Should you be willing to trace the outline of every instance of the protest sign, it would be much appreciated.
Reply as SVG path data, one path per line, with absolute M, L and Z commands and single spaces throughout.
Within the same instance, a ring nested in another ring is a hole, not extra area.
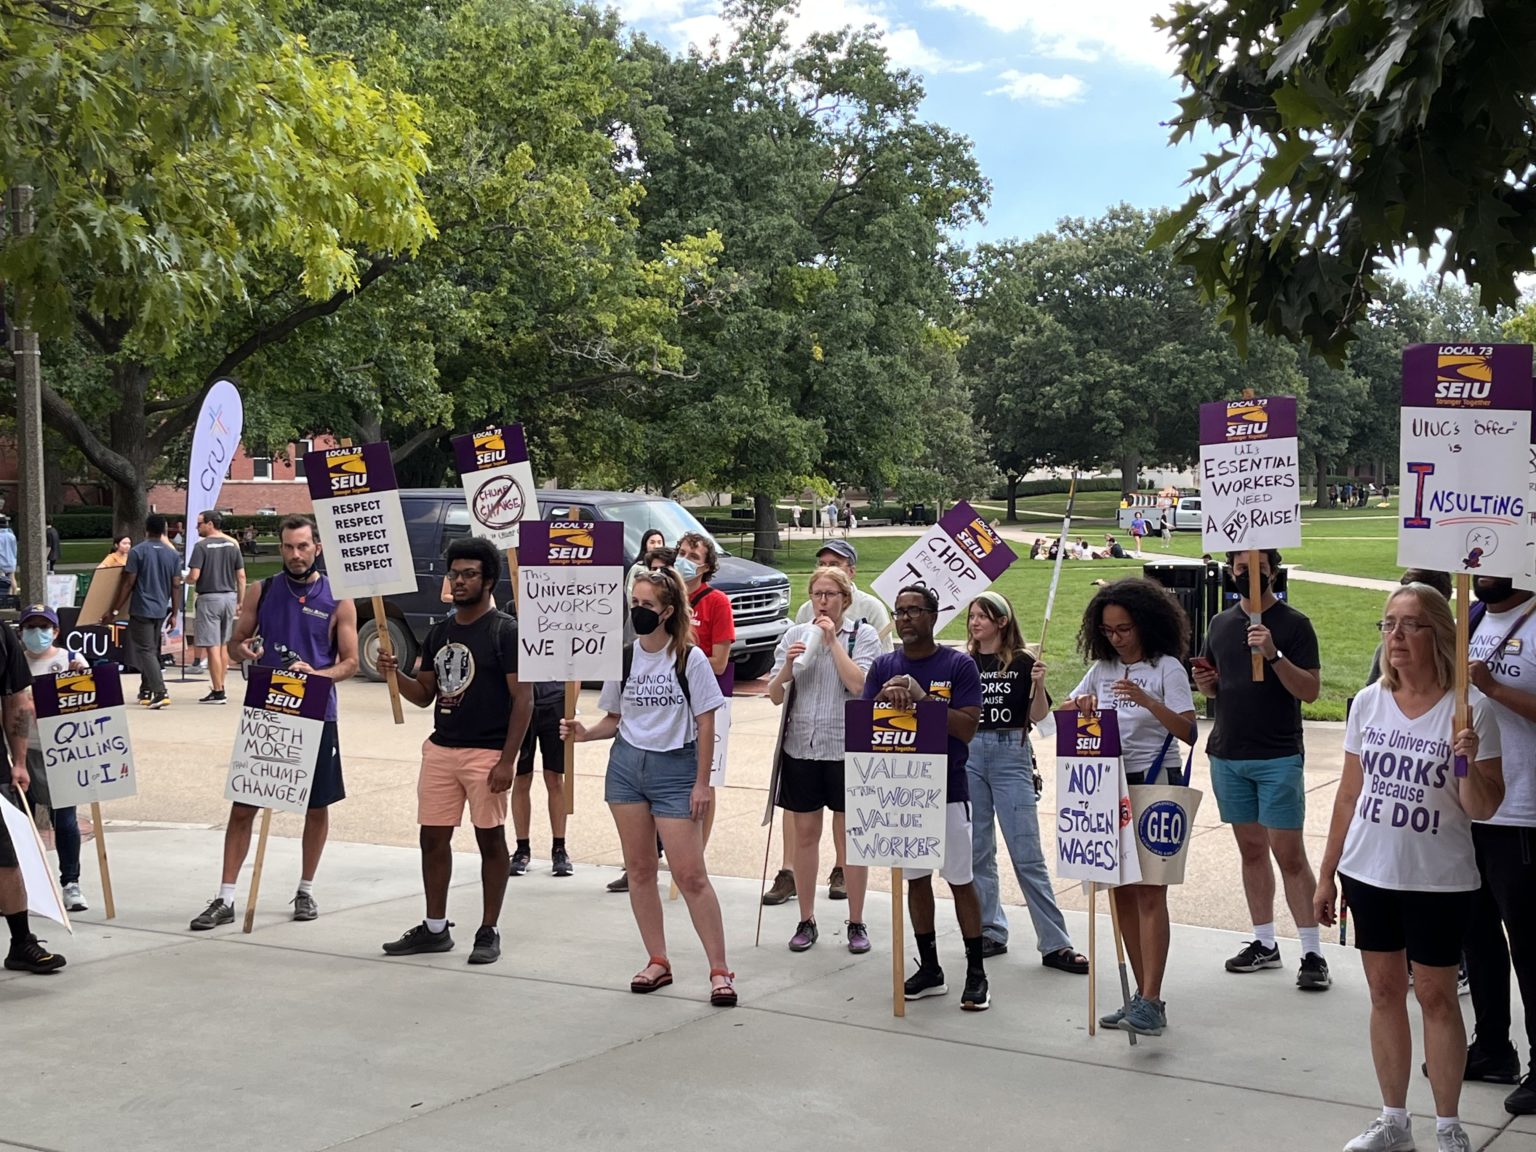
M 1206 403 L 1200 406 L 1200 455 L 1198 479 L 1202 498 L 1203 548 L 1210 552 L 1296 548 L 1301 542 L 1296 398 L 1279 396 Z
M 1413 345 L 1403 352 L 1398 565 L 1519 579 L 1525 578 L 1527 534 L 1527 470 L 1531 444 L 1532 350 L 1528 345 Z
M 538 518 L 534 478 L 528 456 L 524 434 L 520 424 L 513 424 L 453 438 L 454 454 L 469 509 L 472 534 L 490 539 L 503 551 L 519 545 L 521 524 Z
M 186 521 L 190 526 L 201 512 L 218 509 L 217 500 L 235 452 L 239 445 L 243 426 L 243 403 L 237 387 L 229 380 L 221 379 L 214 383 L 205 397 L 194 426 L 193 440 L 188 461 Z M 195 532 L 187 531 L 184 546 L 184 565 L 189 565 L 193 549 L 198 538 Z
M 29 810 L 19 807 L 7 797 L 0 795 L 0 814 L 14 849 L 27 897 L 27 911 L 63 925 L 68 931 L 73 932 L 57 881 L 54 869 L 50 867 Z
M 935 701 L 920 702 L 914 710 L 897 709 L 863 700 L 850 700 L 845 703 L 845 758 L 846 858 L 849 864 L 895 868 L 938 869 L 943 863 L 946 822 L 947 772 L 947 706 Z
M 710 780 L 710 786 L 716 788 L 723 787 L 726 779 L 731 723 L 731 700 L 728 696 L 714 714 L 715 731 L 714 736 L 714 749 Z
M 82 672 L 66 672 L 35 677 L 32 686 L 42 752 L 50 796 L 56 808 L 128 798 L 136 794 L 136 779 L 125 704 L 118 670 L 108 664 Z
M 328 678 L 254 665 L 249 667 L 246 693 L 226 782 L 226 799 L 253 806 L 305 814 L 315 771 L 331 684 Z
M 417 584 L 388 443 L 377 443 L 320 450 L 305 453 L 306 478 L 325 552 L 326 574 L 336 599 L 380 596 L 417 591 Z
M 83 609 L 65 607 L 57 610 L 59 619 L 58 646 L 79 653 L 91 664 L 107 663 L 132 668 L 126 646 L 127 624 L 100 625 L 93 622 L 101 617 L 99 612 L 95 618 L 87 615 Z
M 901 587 L 921 583 L 936 592 L 940 608 L 934 631 L 941 631 L 974 597 L 996 580 L 1018 557 L 990 527 L 985 519 L 964 501 L 959 501 L 872 583 L 871 590 L 893 609 Z
M 1131 819 L 1130 801 L 1122 766 L 1117 714 L 1110 709 L 1088 713 L 1066 708 L 1057 713 L 1057 868 L 1058 877 L 1111 886 L 1139 882 L 1140 871 Z
M 623 526 L 617 522 L 565 522 L 531 520 L 523 526 L 517 577 L 519 589 L 519 677 L 529 681 L 574 681 L 619 680 L 623 673 L 623 631 L 625 619 L 623 556 Z

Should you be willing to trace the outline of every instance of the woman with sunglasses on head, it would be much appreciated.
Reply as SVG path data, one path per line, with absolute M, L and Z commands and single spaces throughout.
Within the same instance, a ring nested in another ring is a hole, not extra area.
M 1196 710 L 1183 660 L 1188 650 L 1191 626 L 1182 608 L 1163 586 L 1141 578 L 1127 578 L 1102 587 L 1087 605 L 1078 640 L 1079 651 L 1092 663 L 1072 694 L 1072 702 L 1082 713 L 1103 709 L 1116 711 L 1125 774 L 1128 786 L 1163 781 L 1178 772 L 1183 756 L 1178 744 L 1194 746 Z M 1129 1006 L 1100 1018 L 1101 1025 L 1157 1037 L 1166 1025 L 1166 1011 L 1161 995 L 1170 942 L 1166 885 L 1119 885 L 1112 892 L 1138 988 Z
M 811 575 L 807 589 L 814 616 L 810 623 L 793 625 L 779 641 L 767 691 L 773 704 L 783 706 L 788 685 L 795 685 L 789 715 L 785 721 L 777 805 L 786 811 L 794 837 L 791 856 L 801 919 L 787 946 L 794 952 L 808 951 L 819 939 L 814 907 L 824 809 L 832 809 L 834 837 L 845 836 L 844 711 L 846 702 L 862 694 L 868 669 L 881 652 L 878 634 L 866 621 L 847 618 L 855 594 L 851 578 L 840 568 L 820 567 Z M 852 954 L 867 954 L 871 946 L 863 914 L 869 868 L 850 864 L 843 869 L 850 914 L 845 943 Z
M 562 720 L 562 737 L 576 741 L 614 739 L 605 781 L 605 795 L 620 834 L 632 910 L 648 953 L 648 964 L 631 981 L 631 992 L 649 993 L 674 982 L 665 942 L 663 907 L 657 885 L 656 841 L 658 833 L 710 965 L 710 1004 L 735 1007 L 737 996 L 727 964 L 721 909 L 704 864 L 702 823 L 714 799 L 710 776 L 713 752 L 715 713 L 725 701 L 707 658 L 693 643 L 684 583 L 674 570 L 638 573 L 631 594 L 631 621 L 637 636 L 625 678 L 604 684 L 598 705 L 606 715 L 589 727 L 577 720 Z
M 1345 1147 L 1346 1152 L 1400 1152 L 1415 1147 L 1406 1106 L 1413 1047 L 1408 1011 L 1409 965 L 1422 1016 L 1426 1067 L 1435 1103 L 1438 1152 L 1470 1152 L 1471 1143 L 1458 1118 L 1459 1095 L 1467 1063 L 1466 1034 L 1457 994 L 1457 971 L 1480 880 L 1471 821 L 1491 818 L 1504 798 L 1504 778 L 1498 721 L 1484 695 L 1472 689 L 1470 724 L 1455 732 L 1456 625 L 1446 598 L 1428 585 L 1413 583 L 1390 595 L 1380 625 L 1384 643 L 1382 677 L 1356 696 L 1345 726 L 1345 758 L 1313 906 L 1321 924 L 1333 924 L 1340 885 L 1354 920 L 1355 936 L 1372 999 L 1370 1041 L 1383 1103 L 1382 1114 Z
M 983 955 L 990 957 L 1006 953 L 1009 931 L 999 894 L 996 824 L 1000 827 L 1032 920 L 1044 966 L 1075 974 L 1088 973 L 1088 959 L 1075 951 L 1056 901 L 1042 848 L 1037 805 L 1040 789 L 1028 732 L 1049 713 L 1050 699 L 1044 687 L 1046 668 L 1027 651 L 1010 601 L 995 591 L 982 592 L 968 609 L 968 650 L 980 670 L 983 696 L 979 728 L 971 743 L 967 766 L 972 804 L 973 870 L 983 918 Z

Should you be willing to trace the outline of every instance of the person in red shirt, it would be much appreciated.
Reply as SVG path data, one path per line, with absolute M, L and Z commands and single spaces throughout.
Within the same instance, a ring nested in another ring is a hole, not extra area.
M 686 584 L 695 644 L 703 650 L 726 698 L 731 697 L 734 683 L 734 669 L 729 656 L 735 637 L 734 619 L 729 597 L 707 583 L 718 570 L 718 555 L 714 541 L 699 533 L 687 533 L 678 540 L 679 572 Z M 694 570 L 691 574 L 682 560 L 689 561 Z

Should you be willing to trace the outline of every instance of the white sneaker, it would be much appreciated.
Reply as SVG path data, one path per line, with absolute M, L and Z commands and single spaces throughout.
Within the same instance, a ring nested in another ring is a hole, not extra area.
M 70 912 L 79 912 L 88 910 L 88 906 L 83 897 L 81 889 L 78 883 L 63 884 L 61 890 L 66 910 Z
M 1344 1152 L 1412 1152 L 1415 1146 L 1411 1132 L 1411 1120 L 1401 1120 L 1384 1114 L 1375 1118 L 1363 1132 L 1344 1146 Z
M 1471 1152 L 1471 1145 L 1470 1138 L 1459 1123 L 1448 1128 L 1437 1130 L 1437 1152 Z

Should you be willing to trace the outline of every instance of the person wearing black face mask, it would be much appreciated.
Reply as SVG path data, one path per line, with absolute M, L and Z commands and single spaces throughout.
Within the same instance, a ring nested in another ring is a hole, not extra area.
M 1223 822 L 1232 825 L 1242 861 L 1243 884 L 1254 929 L 1252 940 L 1224 965 L 1229 972 L 1244 973 L 1283 967 L 1274 927 L 1275 883 L 1271 855 L 1280 868 L 1286 899 L 1301 938 L 1302 959 L 1296 983 L 1301 990 L 1325 991 L 1331 984 L 1313 900 L 1317 883 L 1304 844 L 1305 794 L 1301 703 L 1315 701 L 1320 693 L 1320 664 L 1316 634 L 1306 616 L 1277 599 L 1271 589 L 1282 560 L 1279 551 L 1259 552 L 1261 603 L 1249 602 L 1249 552 L 1227 553 L 1230 571 L 1243 599 L 1212 619 L 1201 656 L 1192 662 L 1195 684 L 1215 705 L 1215 721 L 1207 745 L 1213 788 Z M 1264 656 L 1264 678 L 1253 681 L 1251 652 Z M 1259 613 L 1259 623 L 1249 622 L 1253 612 Z

